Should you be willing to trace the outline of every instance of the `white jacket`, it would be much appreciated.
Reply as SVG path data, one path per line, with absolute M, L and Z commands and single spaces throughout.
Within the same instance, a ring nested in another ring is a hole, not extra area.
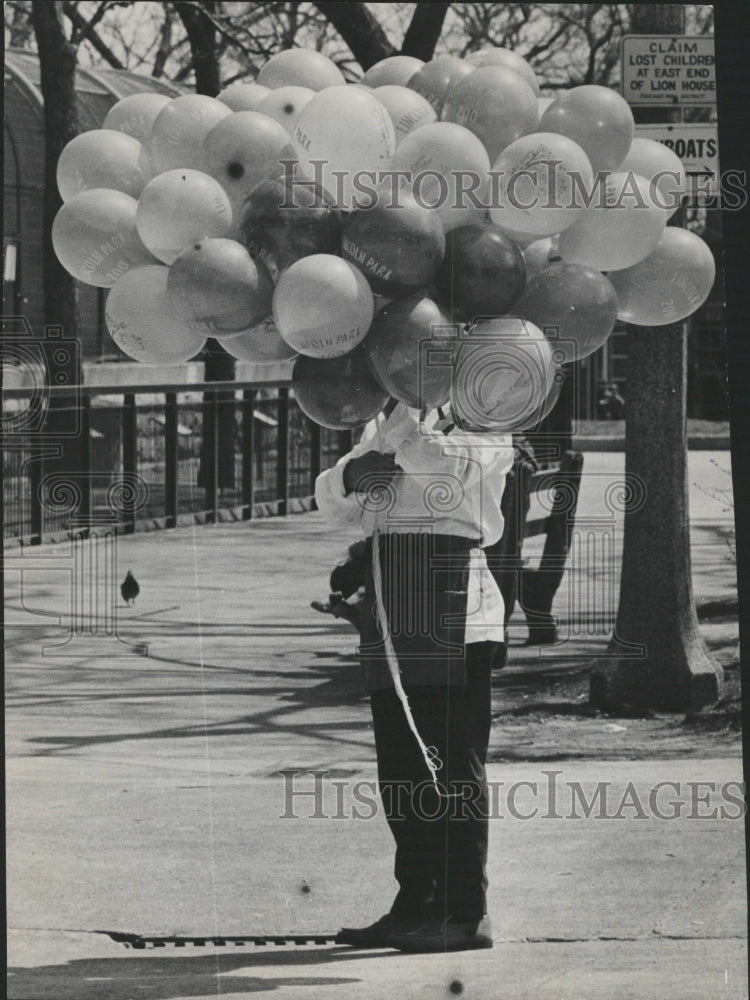
M 503 519 L 500 507 L 507 472 L 512 468 L 514 453 L 510 434 L 465 432 L 451 426 L 451 421 L 432 410 L 421 423 L 418 411 L 399 404 L 387 419 L 381 414 L 366 425 L 359 443 L 332 468 L 322 473 L 316 481 L 315 497 L 319 509 L 332 525 L 359 525 L 368 537 L 376 525 L 382 533 L 427 531 L 476 539 L 479 547 L 472 548 L 467 607 L 466 642 L 504 641 L 504 609 L 500 590 L 488 568 L 482 548 L 496 543 L 503 533 Z M 393 455 L 401 471 L 394 476 L 389 489 L 371 494 L 345 492 L 343 475 L 345 464 L 371 450 Z

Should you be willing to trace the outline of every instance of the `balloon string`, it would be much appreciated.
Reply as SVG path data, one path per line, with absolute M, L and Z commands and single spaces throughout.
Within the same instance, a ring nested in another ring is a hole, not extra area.
M 440 792 L 436 775 L 437 771 L 442 765 L 435 747 L 427 747 L 418 731 L 401 678 L 399 665 L 390 633 L 390 628 L 383 597 L 382 576 L 379 541 L 380 535 L 380 512 L 376 511 L 372 537 L 372 570 L 377 613 L 383 636 L 386 659 L 395 689 L 404 711 L 409 726 L 415 737 L 436 790 Z M 376 426 L 379 451 L 383 454 L 382 430 L 380 421 L 376 417 Z

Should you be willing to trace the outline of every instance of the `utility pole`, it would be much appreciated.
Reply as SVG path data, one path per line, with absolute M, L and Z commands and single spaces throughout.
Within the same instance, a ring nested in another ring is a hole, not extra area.
M 595 664 L 590 683 L 590 700 L 595 707 L 613 709 L 629 706 L 669 711 L 691 710 L 717 701 L 723 686 L 723 670 L 712 659 L 700 635 L 692 589 L 688 502 L 686 411 L 687 381 L 687 325 L 679 323 L 655 328 L 629 326 L 627 334 L 627 391 L 625 465 L 627 476 L 638 477 L 644 488 L 644 503 L 625 512 L 620 598 L 616 624 L 607 657 Z M 681 35 L 685 30 L 685 10 L 682 4 L 642 4 L 632 6 L 631 33 Z M 680 120 L 680 112 L 665 108 L 635 108 L 636 122 Z

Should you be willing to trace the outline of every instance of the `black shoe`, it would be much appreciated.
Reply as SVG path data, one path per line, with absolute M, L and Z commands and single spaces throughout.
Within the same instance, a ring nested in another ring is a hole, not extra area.
M 410 930 L 392 932 L 386 935 L 384 945 L 406 952 L 421 953 L 459 951 L 487 948 L 493 948 L 492 932 L 489 919 L 486 915 L 481 921 L 459 922 L 450 917 L 446 918 L 439 917 L 433 918 Z
M 360 928 L 343 927 L 335 937 L 335 944 L 345 944 L 361 948 L 368 948 L 387 947 L 386 938 L 391 934 L 407 932 L 424 924 L 425 920 L 424 914 L 409 918 L 388 913 L 370 925 Z

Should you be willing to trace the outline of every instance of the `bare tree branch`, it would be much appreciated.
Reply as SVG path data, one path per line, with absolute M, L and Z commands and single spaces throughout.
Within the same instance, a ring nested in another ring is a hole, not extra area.
M 92 46 L 113 68 L 124 69 L 125 65 L 95 31 L 92 23 L 85 20 L 71 0 L 63 0 L 63 11 L 71 22 L 76 33 L 80 32 L 78 41 L 83 41 L 85 32 L 85 38 Z M 103 4 L 96 13 L 101 12 L 103 17 L 105 4 Z

